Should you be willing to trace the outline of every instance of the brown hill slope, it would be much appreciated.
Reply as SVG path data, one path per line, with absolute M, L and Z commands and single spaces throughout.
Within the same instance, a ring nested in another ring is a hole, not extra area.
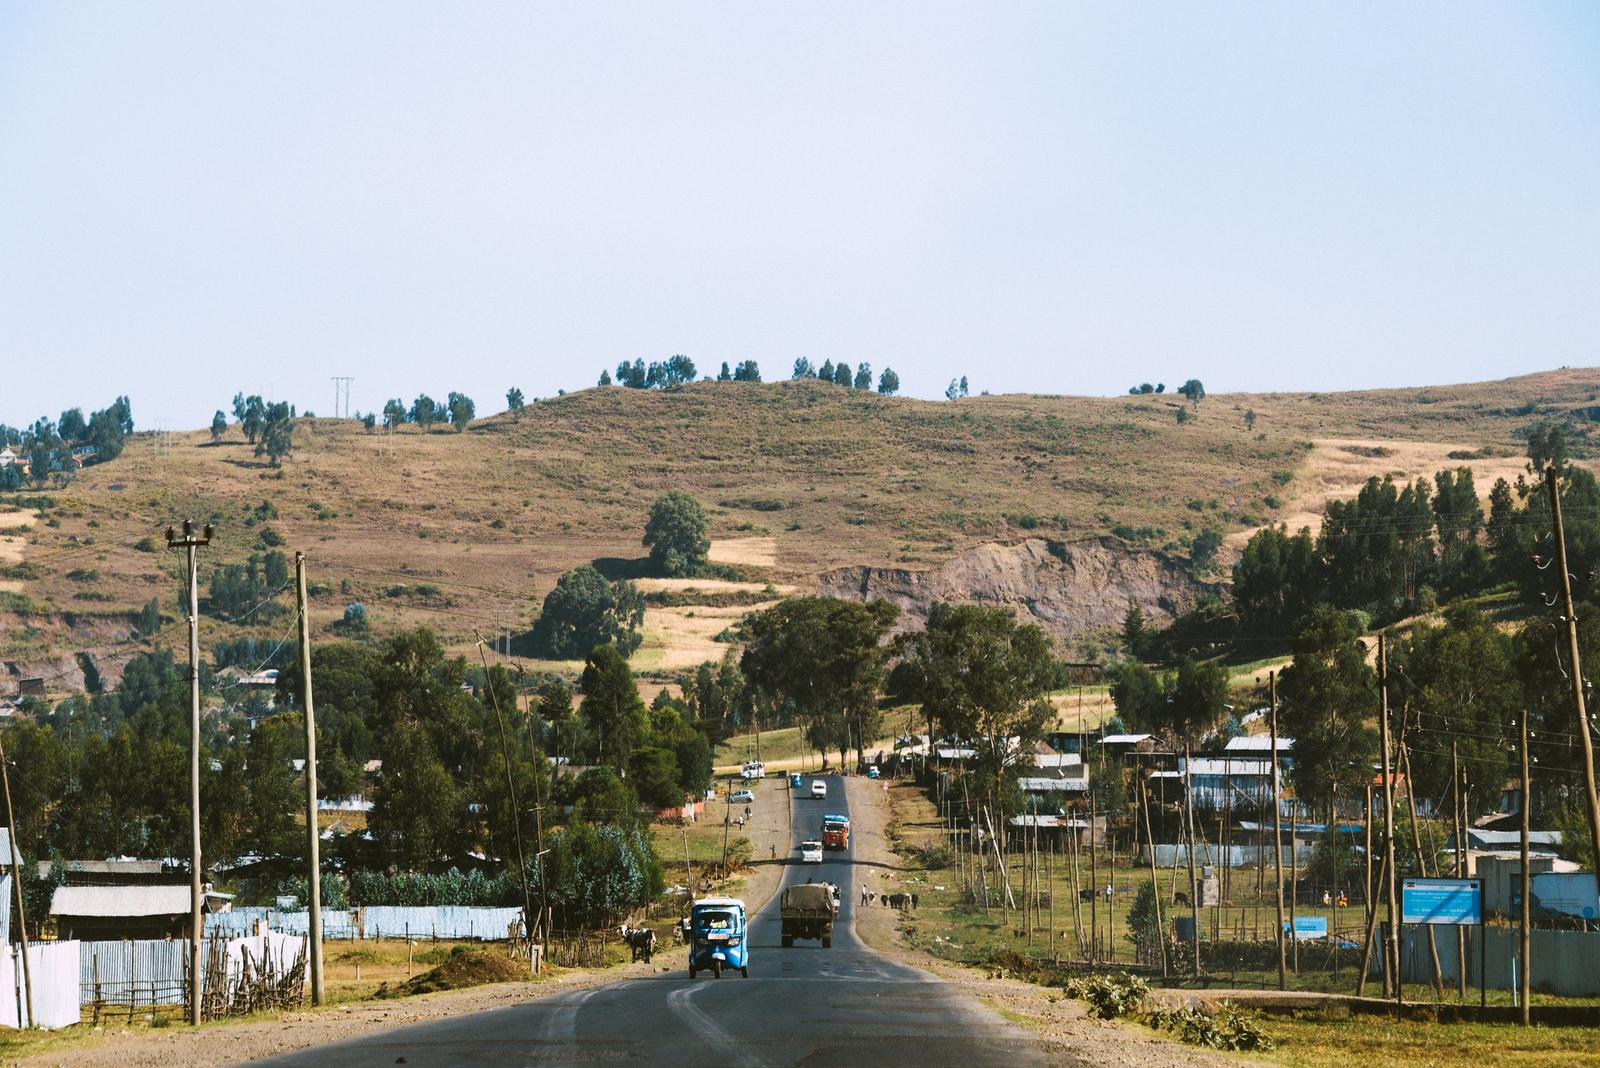
M 1172 395 L 1102 398 L 1008 395 L 939 403 L 883 397 L 810 382 L 696 384 L 668 393 L 596 388 L 474 423 L 467 431 L 367 433 L 354 422 L 315 419 L 297 428 L 295 453 L 280 471 L 258 461 L 235 427 L 216 445 L 202 432 L 176 436 L 167 450 L 142 435 L 116 461 L 84 470 L 4 545 L 0 579 L 0 660 L 40 659 L 111 646 L 129 635 L 128 614 L 157 594 L 168 617 L 175 616 L 178 559 L 160 548 L 164 526 L 186 516 L 219 526 L 206 565 L 240 560 L 269 540 L 310 553 L 316 621 L 330 623 L 353 599 L 367 603 L 379 632 L 426 620 L 460 640 L 526 625 L 560 572 L 596 558 L 635 558 L 649 502 L 667 489 L 687 489 L 709 507 L 718 554 L 753 566 L 753 578 L 814 589 L 822 572 L 861 564 L 926 569 L 985 542 L 1076 541 L 1105 537 L 1182 562 L 1194 533 L 1209 526 L 1225 533 L 1312 512 L 1327 492 L 1339 492 L 1371 472 L 1429 473 L 1440 462 L 1471 462 L 1485 474 L 1516 468 L 1517 431 L 1544 414 L 1567 419 L 1582 444 L 1595 417 L 1600 370 L 1565 370 L 1484 384 L 1330 394 L 1245 394 L 1208 396 L 1181 425 L 1175 413 L 1187 403 Z M 289 621 L 249 619 L 247 628 L 208 624 L 208 639 L 248 633 L 276 642 Z M 1482 451 L 1484 459 L 1457 461 L 1448 454 Z M 276 517 L 259 518 L 262 502 L 272 502 Z

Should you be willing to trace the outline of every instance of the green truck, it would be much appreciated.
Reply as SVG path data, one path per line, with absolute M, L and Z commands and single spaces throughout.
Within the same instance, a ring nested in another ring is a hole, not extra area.
M 780 902 L 781 943 L 784 948 L 792 947 L 796 939 L 820 939 L 823 948 L 831 948 L 833 923 L 838 910 L 837 902 L 830 884 L 821 883 L 790 886 L 784 890 Z

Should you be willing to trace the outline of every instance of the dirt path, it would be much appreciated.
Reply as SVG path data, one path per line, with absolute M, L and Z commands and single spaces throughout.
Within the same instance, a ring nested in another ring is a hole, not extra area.
M 897 962 L 929 971 L 980 1000 L 1002 1015 L 1050 1043 L 1111 1068 L 1218 1068 L 1239 1063 L 1165 1039 L 1138 1025 L 1087 1017 L 1080 1002 L 1063 997 L 1059 991 L 1018 980 L 986 977 L 975 969 L 950 963 L 906 946 L 900 937 L 901 924 L 915 924 L 915 915 L 876 906 L 856 910 L 856 934 L 868 945 Z M 916 892 L 923 881 L 916 871 L 907 869 L 892 847 L 892 803 L 881 782 L 851 776 L 845 780 L 854 832 L 852 837 L 857 859 L 873 866 L 868 886 L 874 893 Z

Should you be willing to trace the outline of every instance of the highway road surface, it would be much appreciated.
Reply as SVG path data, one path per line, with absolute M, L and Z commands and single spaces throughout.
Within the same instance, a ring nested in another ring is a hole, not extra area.
M 813 800 L 808 792 L 794 791 L 791 859 L 783 885 L 810 880 L 838 883 L 843 901 L 830 950 L 812 941 L 781 949 L 777 894 L 756 914 L 751 931 L 750 978 L 726 971 L 723 978 L 689 980 L 685 969 L 549 997 L 519 1005 L 400 1029 L 261 1062 L 284 1066 L 639 1064 L 774 1067 L 796 1065 L 847 1066 L 1038 1065 L 1075 1063 L 1056 1054 L 1048 1058 L 1034 1037 L 928 973 L 889 962 L 856 938 L 852 921 L 859 897 L 858 869 L 873 889 L 882 884 L 849 853 L 826 852 L 824 864 L 799 864 L 798 842 L 818 836 L 823 812 L 849 812 L 842 781 L 830 777 L 828 800 Z M 776 790 L 764 789 L 757 804 L 784 804 Z

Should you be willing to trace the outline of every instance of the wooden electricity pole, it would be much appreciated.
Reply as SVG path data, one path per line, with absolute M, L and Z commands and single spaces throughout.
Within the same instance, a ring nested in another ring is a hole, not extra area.
M 484 670 L 484 686 L 489 695 L 496 718 L 509 801 L 509 814 L 512 825 L 519 879 L 523 900 L 524 933 L 529 942 L 530 970 L 533 966 L 532 937 L 534 926 L 528 877 L 521 827 L 521 810 L 515 785 L 503 715 L 487 662 L 482 635 L 477 635 L 481 663 Z M 538 778 L 538 768 L 534 777 Z
M 309 957 L 312 1004 L 320 1007 L 324 998 L 323 955 L 323 936 L 320 891 L 320 846 L 318 820 L 316 733 L 314 711 L 308 611 L 304 552 L 297 551 L 295 556 L 299 646 L 306 750 L 305 765 L 307 837 L 307 873 L 309 892 Z
M 1404 995 L 1399 969 L 1400 959 L 1400 939 L 1394 833 L 1394 778 L 1390 741 L 1390 719 L 1387 684 L 1386 638 L 1380 633 L 1378 640 L 1378 654 L 1380 693 L 1380 723 L 1385 825 L 1385 853 L 1387 912 L 1388 925 L 1385 959 L 1386 972 L 1391 976 L 1398 1013 L 1402 1011 Z
M 1287 964 L 1284 927 L 1285 917 L 1283 882 L 1283 868 L 1281 850 L 1281 790 L 1279 777 L 1277 704 L 1276 691 L 1276 672 L 1269 672 L 1269 722 L 1272 776 L 1273 835 L 1276 895 L 1276 938 L 1278 954 L 1279 990 L 1287 990 Z
M 27 1016 L 26 1022 L 19 1021 L 19 1026 L 35 1027 L 33 990 L 25 908 L 21 875 L 21 861 L 9 783 L 9 771 L 3 748 L 3 742 L 0 742 L 0 782 L 3 782 L 12 879 L 15 895 L 22 959 L 23 982 L 25 993 Z
M 1199 920 L 1200 906 L 1200 895 L 1195 856 L 1195 842 L 1193 809 L 1192 759 L 1189 746 L 1185 745 L 1184 794 L 1184 813 L 1190 888 L 1191 938 L 1193 956 L 1193 978 L 1198 981 L 1201 973 Z
M 1463 806 L 1458 748 L 1458 741 L 1452 740 L 1451 747 L 1452 773 L 1452 818 L 1455 844 L 1453 874 L 1458 879 L 1465 877 L 1463 839 Z M 1466 929 L 1464 925 L 1456 925 L 1457 937 L 1457 985 L 1458 999 L 1464 1001 L 1466 994 Z
M 1571 588 L 1557 471 L 1553 464 L 1546 469 L 1546 479 L 1551 501 L 1564 615 L 1566 620 L 1570 666 L 1569 676 L 1572 688 L 1578 731 L 1581 740 L 1584 759 L 1585 787 L 1594 855 L 1600 859 L 1600 797 L 1597 792 L 1594 750 L 1586 709 L 1584 691 L 1585 680 L 1581 668 L 1577 624 Z M 1595 876 L 1600 890 L 1600 863 L 1596 863 Z
M 197 549 L 209 544 L 213 534 L 213 526 L 207 523 L 196 536 L 191 520 L 183 520 L 181 536 L 173 527 L 166 528 L 167 549 L 186 549 L 188 584 L 189 664 L 191 708 L 190 725 L 191 895 L 189 953 L 189 1023 L 195 1026 L 201 1024 L 203 908 L 200 802 L 200 686 L 199 665 Z
M 1521 716 L 1519 745 L 1521 790 L 1519 826 L 1520 849 L 1519 970 L 1519 994 L 1520 1024 L 1524 1027 L 1530 1026 L 1531 1016 L 1529 1000 L 1531 992 L 1530 878 L 1530 826 L 1531 792 L 1528 716 L 1528 711 L 1524 709 Z
M 1158 943 L 1160 950 L 1163 979 L 1169 977 L 1169 956 L 1167 946 L 1167 937 L 1161 913 L 1161 898 L 1158 877 L 1158 872 L 1146 781 L 1136 764 L 1135 773 L 1139 780 L 1140 802 L 1143 813 L 1147 845 L 1149 856 Z

